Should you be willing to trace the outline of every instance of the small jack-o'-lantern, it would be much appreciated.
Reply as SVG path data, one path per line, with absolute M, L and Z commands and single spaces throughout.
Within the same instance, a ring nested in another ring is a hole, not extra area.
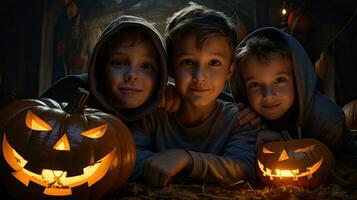
M 257 175 L 263 183 L 276 186 L 285 185 L 292 185 L 304 187 L 316 187 L 327 182 L 334 167 L 334 158 L 331 152 L 327 147 L 327 146 L 314 139 L 293 139 L 286 141 L 276 141 L 263 144 L 259 150 L 257 156 Z
M 61 197 L 73 199 L 97 199 L 118 188 L 126 182 L 132 171 L 135 161 L 135 146 L 130 132 L 120 120 L 114 116 L 95 109 L 84 108 L 88 97 L 88 92 L 79 90 L 68 105 L 58 103 L 50 99 L 26 99 L 15 102 L 4 108 L 0 113 L 0 140 L 2 145 L 0 149 L 0 181 L 9 193 L 17 198 L 24 198 L 41 199 L 53 197 Z
M 357 131 L 357 100 L 354 100 L 350 102 L 343 106 L 343 110 L 345 114 L 346 118 L 346 123 L 348 128 L 352 129 L 356 129 Z

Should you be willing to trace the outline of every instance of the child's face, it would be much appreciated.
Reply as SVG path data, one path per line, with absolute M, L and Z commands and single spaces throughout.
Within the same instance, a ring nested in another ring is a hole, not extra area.
M 249 102 L 253 109 L 260 115 L 269 120 L 275 120 L 280 118 L 283 114 L 289 110 L 293 103 L 295 98 L 294 83 L 292 68 L 290 60 L 285 57 L 273 57 L 267 62 L 261 62 L 251 58 L 242 68 L 242 73 Z
M 201 47 L 197 47 L 196 36 L 193 34 L 188 34 L 179 41 L 173 52 L 174 75 L 176 86 L 180 95 L 182 96 L 184 101 L 186 101 L 195 106 L 204 106 L 214 102 L 223 89 L 226 80 L 228 80 L 232 73 L 233 67 L 231 64 L 231 49 L 227 39 L 221 36 L 214 36 L 210 37 L 204 41 Z
M 118 44 L 110 51 L 110 55 L 106 62 L 105 78 L 107 95 L 108 101 L 112 106 L 118 109 L 135 108 L 142 105 L 150 98 L 154 91 L 158 74 L 158 56 L 153 44 L 151 42 L 144 40 L 140 40 L 138 41 L 134 41 L 122 42 Z

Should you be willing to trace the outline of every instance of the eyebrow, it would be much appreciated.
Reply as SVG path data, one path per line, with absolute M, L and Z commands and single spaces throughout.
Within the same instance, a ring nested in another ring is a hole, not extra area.
M 125 55 L 125 53 L 121 51 L 114 51 L 111 55 L 111 56 L 118 55 Z M 154 60 L 156 56 L 153 54 L 150 53 L 148 54 L 143 55 L 143 57 L 150 58 L 154 58 Z
M 193 53 L 183 51 L 181 52 L 176 53 L 176 56 L 181 56 L 192 55 Z M 219 52 L 208 52 L 211 54 L 224 58 L 226 57 L 223 53 Z
M 288 75 L 292 73 L 289 72 L 283 71 L 281 72 L 275 75 L 278 75 L 276 76 L 283 75 Z M 253 79 L 256 79 L 252 77 L 249 77 L 245 80 L 243 81 L 249 81 Z

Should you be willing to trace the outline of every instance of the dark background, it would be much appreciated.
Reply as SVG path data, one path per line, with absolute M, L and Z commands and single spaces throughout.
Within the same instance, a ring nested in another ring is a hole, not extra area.
M 86 65 L 93 47 L 100 33 L 110 21 L 122 14 L 131 14 L 141 16 L 147 19 L 163 32 L 166 18 L 189 2 L 184 0 L 42 0 L 26 1 L 22 0 L 2 1 L 0 9 L 1 16 L 0 21 L 0 108 L 18 99 L 25 98 L 36 98 L 55 81 L 66 75 L 86 72 Z M 341 106 L 352 100 L 357 98 L 357 15 L 356 17 L 357 1 L 353 0 L 285 0 L 285 6 L 289 13 L 285 17 L 280 13 L 284 3 L 280 0 L 197 0 L 196 2 L 221 11 L 234 19 L 241 39 L 255 29 L 265 26 L 273 26 L 281 28 L 290 33 L 300 41 L 308 52 L 313 64 L 319 59 L 321 52 L 325 51 L 326 74 L 319 82 L 318 86 L 320 90 Z M 288 16 L 293 11 L 298 12 L 301 19 L 294 28 L 288 26 L 287 21 Z

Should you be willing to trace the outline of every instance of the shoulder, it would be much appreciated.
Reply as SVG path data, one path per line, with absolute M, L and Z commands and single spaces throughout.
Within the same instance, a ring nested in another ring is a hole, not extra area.
M 315 126 L 319 124 L 321 125 L 334 126 L 342 124 L 345 124 L 345 116 L 343 111 L 341 107 L 340 107 L 329 99 L 329 98 L 323 95 L 318 92 L 316 92 L 314 96 L 314 100 L 312 108 L 310 113 L 306 113 L 306 119 L 312 121 L 310 122 L 315 123 Z
M 344 113 L 341 107 L 339 106 L 327 97 L 318 92 L 316 92 L 314 96 L 315 97 L 313 107 L 313 113 L 315 116 L 315 117 L 319 116 L 321 119 L 325 119 L 327 121 L 338 121 L 342 119 L 344 119 Z
M 223 101 L 218 99 L 217 101 L 218 105 L 218 108 L 217 109 L 219 114 L 224 115 L 229 114 L 233 115 L 237 115 L 239 111 L 238 106 L 233 102 Z

